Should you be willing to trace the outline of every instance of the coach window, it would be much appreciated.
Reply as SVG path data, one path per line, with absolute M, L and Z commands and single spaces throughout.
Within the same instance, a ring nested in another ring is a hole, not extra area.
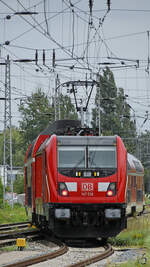
M 79 147 L 75 146 L 63 146 L 58 148 L 58 167 L 61 168 L 85 168 L 85 159 L 86 147 L 82 146 Z
M 136 176 L 134 176 L 134 187 L 136 187 Z
M 132 187 L 131 186 L 131 176 L 128 176 L 128 188 Z
M 132 187 L 136 187 L 136 176 L 135 176 L 130 177 L 132 178 Z

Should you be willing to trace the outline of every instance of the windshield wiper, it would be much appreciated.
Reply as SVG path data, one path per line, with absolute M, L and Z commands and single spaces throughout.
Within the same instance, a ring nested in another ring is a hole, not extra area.
M 74 168 L 78 167 L 78 165 L 85 161 L 85 157 L 83 155 L 83 158 L 79 160 L 75 166 L 74 167 Z

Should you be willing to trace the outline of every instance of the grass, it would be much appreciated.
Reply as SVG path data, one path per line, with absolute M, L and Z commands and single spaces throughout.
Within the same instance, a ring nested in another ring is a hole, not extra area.
M 128 219 L 128 227 L 118 235 L 114 238 L 110 238 L 109 241 L 112 245 L 117 246 L 131 246 L 129 247 L 137 246 L 142 247 L 146 245 L 150 248 L 150 243 L 148 242 L 146 242 L 148 236 L 150 236 L 150 215 L 144 215 L 146 216 L 137 217 Z
M 150 267 L 150 215 L 144 215 L 146 216 L 136 217 L 128 220 L 128 228 L 120 233 L 119 235 L 114 238 L 110 238 L 109 241 L 113 246 L 126 247 L 143 248 L 144 250 L 144 255 L 138 257 L 136 261 L 130 261 L 126 263 L 118 264 L 114 264 L 112 265 L 108 264 L 107 267 L 140 267 L 144 265 L 146 267 Z
M 18 204 L 14 204 L 14 208 L 13 209 L 6 203 L 4 208 L 1 204 L 0 209 L 0 224 L 11 223 L 19 222 L 23 221 L 27 221 L 28 219 L 25 212 L 25 208 Z
M 6 203 L 4 208 L 2 204 L 0 206 L 0 224 L 13 223 L 19 222 L 28 221 L 28 219 L 25 212 L 25 208 L 22 206 L 18 204 L 14 204 L 14 208 L 13 209 Z M 12 251 L 17 250 L 17 249 L 16 245 L 11 245 L 13 246 L 4 247 L 0 249 L 0 251 L 8 251 L 8 252 Z
M 145 215 L 147 216 L 136 217 L 128 220 L 128 228 L 120 233 L 117 237 L 113 238 L 110 238 L 109 241 L 113 246 L 124 247 L 131 247 L 144 248 L 145 252 L 145 255 L 141 256 L 138 257 L 136 261 L 130 261 L 126 263 L 118 264 L 107 264 L 107 267 L 140 267 L 144 266 L 146 267 L 150 267 L 150 215 Z M 23 221 L 27 221 L 28 219 L 25 212 L 25 208 L 17 204 L 15 204 L 13 209 L 9 206 L 6 203 L 5 208 L 1 205 L 0 208 L 0 224 L 9 223 L 13 223 Z M 13 248 L 8 248 L 8 250 L 14 250 L 14 246 Z M 146 263 L 144 262 L 145 260 L 146 258 Z
M 11 245 L 13 246 L 8 246 L 0 248 L 0 251 L 5 252 L 9 252 L 16 251 L 17 250 L 17 246 L 15 245 Z

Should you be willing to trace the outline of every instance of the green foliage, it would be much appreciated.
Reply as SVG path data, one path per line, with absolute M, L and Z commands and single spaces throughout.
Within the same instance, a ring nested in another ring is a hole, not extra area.
M 128 229 L 123 231 L 117 236 L 114 238 L 109 238 L 109 243 L 110 243 L 115 246 L 120 246 L 118 247 L 124 246 L 125 248 L 129 246 L 130 247 L 143 247 L 145 252 L 144 255 L 139 254 L 139 255 L 136 260 L 137 261 L 130 261 L 126 263 L 118 264 L 117 263 L 117 267 L 139 267 L 143 266 L 148 267 L 150 266 L 150 239 L 150 217 L 149 215 L 147 216 L 142 216 L 135 218 L 129 219 L 128 222 Z M 110 265 L 107 266 L 109 266 L 116 267 L 115 263 Z M 146 262 L 145 264 L 145 260 L 146 258 Z M 144 265 L 142 264 L 144 261 Z
M 113 74 L 110 70 L 108 67 L 107 69 L 103 71 L 103 75 L 98 75 L 98 79 L 99 85 L 97 88 L 97 91 L 95 99 L 95 107 L 92 112 L 92 124 L 93 128 L 98 127 L 99 113 L 99 104 L 101 108 L 100 122 L 101 126 L 101 131 L 103 135 L 114 135 L 116 134 L 124 138 L 128 136 L 129 139 L 130 137 L 135 138 L 136 136 L 136 129 L 135 122 L 131 120 L 130 111 L 130 106 L 127 104 L 123 89 L 116 86 Z M 133 147 L 132 148 L 130 144 L 128 147 L 130 152 L 136 151 L 135 150 L 135 146 Z M 128 141 L 126 141 L 126 146 L 128 143 Z
M 111 243 L 112 244 L 118 246 L 146 246 L 146 243 L 149 244 L 149 249 L 150 247 L 149 236 L 150 238 L 150 216 L 148 215 L 146 216 L 142 216 L 129 219 L 128 220 L 128 224 L 127 228 L 114 238 L 110 238 L 109 240 Z
M 31 97 L 28 97 L 25 101 L 20 104 L 19 110 L 21 113 L 23 118 L 20 122 L 20 128 L 21 128 L 24 140 L 24 144 L 27 145 L 33 141 L 37 136 L 48 124 L 50 122 L 54 120 L 54 110 L 50 104 L 48 98 L 45 94 L 45 93 L 40 90 L 42 89 L 38 89 L 36 93 L 32 93 Z
M 0 209 L 0 224 L 9 223 L 13 223 L 23 221 L 27 221 L 28 219 L 25 212 L 25 208 L 21 206 L 14 204 L 14 208 L 12 209 L 6 202 L 5 207 L 1 208 Z
M 42 90 L 38 89 L 36 93 L 34 93 L 23 102 L 20 105 L 19 110 L 21 113 L 23 118 L 20 122 L 20 128 L 12 127 L 12 152 L 13 166 L 23 167 L 24 163 L 25 153 L 26 153 L 27 145 L 33 141 L 41 131 L 42 131 L 46 128 L 48 124 L 54 121 L 54 105 L 50 105 L 48 98 Z M 74 106 L 71 102 L 70 97 L 61 95 L 60 98 L 60 113 L 61 119 L 77 119 L 77 114 Z M 3 154 L 4 136 L 3 132 L 0 136 L 0 164 L 3 165 Z M 8 156 L 7 160 L 9 165 L 10 160 Z M 6 133 L 8 136 L 8 129 Z
M 17 175 L 16 180 L 15 180 L 13 185 L 14 191 L 15 193 L 20 194 L 25 193 L 25 179 L 24 175 Z
M 54 121 L 54 105 L 49 103 L 48 97 L 45 94 L 41 89 L 38 89 L 36 93 L 34 93 L 29 97 L 20 105 L 19 110 L 21 113 L 23 118 L 20 122 L 20 127 L 22 130 L 23 134 L 24 142 L 26 146 L 32 142 L 38 135 L 39 133 L 45 129 L 48 125 Z M 67 96 L 63 96 L 61 93 L 59 101 L 60 105 L 60 119 L 77 119 L 77 114 L 75 111 L 74 105 L 71 103 L 71 99 Z
M 22 134 L 20 130 L 21 129 L 15 128 L 17 127 L 12 127 L 12 150 L 13 166 L 19 166 L 19 167 L 24 165 L 24 162 L 25 152 L 23 148 L 23 143 L 24 143 Z M 0 164 L 3 165 L 3 151 L 4 139 L 4 135 L 3 132 L 0 136 Z M 7 160 L 8 163 L 8 165 L 10 161 L 9 156 Z M 6 132 L 6 136 L 8 133 L 8 129 Z
M 142 231 L 132 231 L 131 230 L 130 235 L 128 231 L 125 231 L 123 232 L 115 238 L 110 238 L 109 242 L 115 246 L 143 246 L 144 244 L 144 238 L 146 238 L 147 234 L 147 230 L 146 232 Z
M 61 93 L 60 98 L 60 115 L 61 119 L 73 119 L 77 120 L 78 118 L 78 116 L 75 110 L 75 108 L 73 104 L 72 105 L 70 97 L 66 96 L 63 96 Z
M 10 252 L 18 250 L 18 247 L 15 245 L 10 245 L 12 246 L 8 246 L 0 248 L 0 251 L 5 252 Z

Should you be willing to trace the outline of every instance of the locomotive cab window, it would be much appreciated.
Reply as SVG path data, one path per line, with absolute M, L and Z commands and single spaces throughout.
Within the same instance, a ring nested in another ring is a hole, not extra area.
M 86 148 L 81 146 L 80 147 L 76 146 L 63 146 L 58 148 L 58 167 L 61 168 L 85 168 L 85 154 Z
M 100 146 L 98 147 L 94 146 L 90 146 L 88 149 L 88 167 L 91 168 L 115 168 L 117 167 L 116 152 L 116 147 L 108 147 Z
M 117 168 L 117 162 L 116 147 L 112 146 L 89 146 L 91 145 L 83 146 L 69 146 L 65 145 L 67 146 L 58 146 L 57 153 L 57 159 L 58 169 L 61 174 L 71 177 L 81 177 L 94 178 L 95 176 L 100 177 L 106 177 L 115 173 Z M 95 169 L 96 171 L 96 176 L 95 173 Z

